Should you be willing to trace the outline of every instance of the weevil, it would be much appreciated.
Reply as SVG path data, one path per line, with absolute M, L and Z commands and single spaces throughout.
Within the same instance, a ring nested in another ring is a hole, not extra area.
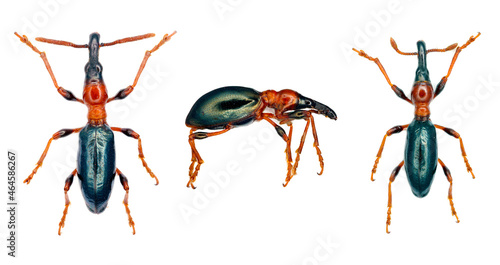
M 409 124 L 394 127 L 388 130 L 382 140 L 371 174 L 371 180 L 374 181 L 373 176 L 376 172 L 377 166 L 382 154 L 385 143 L 387 137 L 406 130 L 407 134 L 403 161 L 394 169 L 390 177 L 388 187 L 388 206 L 386 228 L 386 232 L 390 233 L 392 198 L 391 186 L 400 170 L 404 166 L 409 184 L 413 193 L 416 197 L 423 198 L 429 193 L 438 163 L 440 164 L 449 183 L 448 199 L 451 207 L 451 214 L 460 222 L 454 206 L 452 194 L 452 184 L 453 180 L 450 171 L 438 156 L 438 146 L 436 136 L 436 128 L 459 140 L 462 154 L 467 170 L 475 178 L 471 167 L 468 161 L 461 135 L 453 129 L 433 124 L 430 118 L 430 102 L 442 92 L 451 73 L 454 65 L 460 52 L 473 42 L 481 34 L 479 33 L 475 36 L 471 36 L 467 42 L 461 46 L 453 44 L 443 49 L 427 49 L 424 41 L 417 41 L 417 52 L 401 52 L 393 38 L 390 45 L 401 55 L 416 55 L 418 59 L 418 65 L 411 93 L 410 100 L 401 89 L 392 83 L 378 58 L 372 58 L 363 51 L 354 49 L 360 56 L 376 63 L 394 92 L 398 97 L 415 106 L 413 121 Z M 431 52 L 445 52 L 456 49 L 447 74 L 442 78 L 434 91 L 429 76 L 429 72 L 427 68 L 427 54 Z
M 85 104 L 88 108 L 88 122 L 84 127 L 73 129 L 62 129 L 55 133 L 49 140 L 46 147 L 31 174 L 23 182 L 28 184 L 41 166 L 46 156 L 52 141 L 62 138 L 74 133 L 79 133 L 79 145 L 77 157 L 77 166 L 66 179 L 64 187 L 65 201 L 65 206 L 59 226 L 58 234 L 60 235 L 63 228 L 70 203 L 68 192 L 73 182 L 74 176 L 77 175 L 80 183 L 82 193 L 87 207 L 91 212 L 97 214 L 101 213 L 106 209 L 111 193 L 115 176 L 118 175 L 125 192 L 125 196 L 123 201 L 130 226 L 135 234 L 135 224 L 131 216 L 128 204 L 129 186 L 127 178 L 116 166 L 116 156 L 114 138 L 114 132 L 120 132 L 137 140 L 138 144 L 139 157 L 145 169 L 158 185 L 158 179 L 146 163 L 142 148 L 140 135 L 131 129 L 115 127 L 110 127 L 107 123 L 105 105 L 113 101 L 124 99 L 133 91 L 146 64 L 151 54 L 157 50 L 177 32 L 163 36 L 162 40 L 150 50 L 146 51 L 145 55 L 132 85 L 121 90 L 113 97 L 109 98 L 106 86 L 102 76 L 103 67 L 99 61 L 99 48 L 148 38 L 156 36 L 151 33 L 138 36 L 125 38 L 107 43 L 100 43 L 100 36 L 97 32 L 90 35 L 88 44 L 79 45 L 65 41 L 42 38 L 36 38 L 37 41 L 76 48 L 88 48 L 89 54 L 89 59 L 85 66 L 85 77 L 82 99 L 78 98 L 70 91 L 58 85 L 45 53 L 38 50 L 28 39 L 25 35 L 14 34 L 24 43 L 40 55 L 58 93 L 67 100 Z
M 291 179 L 296 173 L 301 153 L 309 126 L 311 125 L 314 139 L 313 145 L 316 149 L 321 169 L 319 176 L 323 173 L 324 165 L 323 158 L 320 150 L 313 114 L 320 114 L 336 121 L 337 116 L 333 110 L 325 105 L 302 95 L 292 90 L 287 89 L 279 91 L 270 90 L 259 92 L 251 88 L 236 86 L 228 86 L 213 90 L 200 97 L 194 104 L 186 118 L 186 126 L 191 128 L 188 141 L 192 152 L 192 157 L 189 169 L 189 180 L 186 187 L 195 188 L 194 183 L 201 166 L 204 162 L 195 146 L 195 141 L 222 134 L 236 127 L 250 124 L 255 121 L 266 120 L 273 126 L 278 134 L 286 143 L 287 178 L 282 186 L 286 187 Z M 301 119 L 306 120 L 306 125 L 296 155 L 295 162 L 292 166 L 291 143 L 293 126 L 291 121 Z M 281 124 L 289 125 L 289 131 L 288 135 L 282 127 L 272 120 L 276 120 Z M 216 132 L 198 132 L 202 129 L 220 130 Z M 274 113 L 263 112 L 267 108 L 273 109 Z

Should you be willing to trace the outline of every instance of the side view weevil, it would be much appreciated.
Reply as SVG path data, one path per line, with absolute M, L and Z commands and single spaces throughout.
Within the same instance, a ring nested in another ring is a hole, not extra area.
M 319 159 L 321 170 L 318 174 L 322 175 L 324 164 L 319 145 L 313 114 L 321 114 L 331 119 L 337 119 L 335 112 L 328 106 L 306 97 L 292 90 L 287 89 L 279 91 L 270 90 L 259 92 L 251 88 L 236 86 L 220 87 L 211 91 L 199 98 L 194 104 L 186 118 L 186 126 L 191 128 L 188 140 L 192 151 L 192 157 L 189 169 L 189 180 L 186 187 L 195 188 L 194 184 L 200 168 L 203 161 L 195 146 L 195 141 L 222 134 L 236 127 L 249 124 L 255 121 L 266 120 L 274 127 L 278 134 L 286 143 L 287 176 L 283 186 L 287 186 L 291 178 L 295 175 L 309 125 L 312 127 L 314 143 Z M 296 158 L 293 167 L 290 147 L 293 127 L 291 121 L 300 119 L 306 120 L 306 126 L 296 153 Z M 281 124 L 286 124 L 290 127 L 288 135 L 282 127 L 271 119 L 277 120 Z M 196 132 L 201 129 L 220 130 L 216 132 Z M 267 108 L 273 109 L 274 113 L 263 112 Z

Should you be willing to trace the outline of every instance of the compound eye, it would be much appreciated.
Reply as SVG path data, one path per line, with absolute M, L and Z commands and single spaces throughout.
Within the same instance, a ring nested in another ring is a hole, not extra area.
M 89 69 L 90 66 L 88 62 L 85 66 L 84 70 L 86 73 L 90 70 Z
M 100 65 L 96 65 L 96 71 L 99 73 L 101 73 L 102 69 Z

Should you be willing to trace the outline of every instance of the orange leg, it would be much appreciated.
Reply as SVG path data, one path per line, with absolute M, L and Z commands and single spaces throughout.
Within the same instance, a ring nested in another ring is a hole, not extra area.
M 457 223 L 461 222 L 460 221 L 455 210 L 452 195 L 452 182 L 453 180 L 450 171 L 441 160 L 442 159 L 438 159 L 438 161 L 442 167 L 445 174 L 450 184 L 449 190 L 448 197 L 450 203 L 452 214 L 452 215 L 456 217 Z
M 473 42 L 476 38 L 480 36 L 481 33 L 479 33 L 475 36 L 471 36 L 467 42 L 463 45 L 457 48 L 447 73 L 441 80 L 436 87 L 435 93 L 434 97 L 436 97 L 441 93 L 445 86 L 448 78 L 450 75 L 460 52 Z
M 132 130 L 133 129 L 115 127 L 111 127 L 111 130 L 119 132 L 121 132 L 127 136 L 131 137 L 138 140 L 138 145 L 139 157 L 141 160 L 144 167 L 150 175 L 150 176 L 156 180 L 156 185 L 160 184 L 159 183 L 159 180 L 148 166 L 148 164 L 146 163 L 142 148 L 142 142 L 139 134 Z
M 311 124 L 313 135 L 314 141 L 313 145 L 315 148 L 316 149 L 320 165 L 321 171 L 318 173 L 317 174 L 321 176 L 324 170 L 324 164 L 323 159 L 320 148 L 319 147 L 319 143 L 317 133 L 313 116 L 311 114 Z
M 372 169 L 371 177 L 371 181 L 374 181 L 373 175 L 376 173 L 377 166 L 381 157 L 384 148 L 385 142 L 387 137 L 392 135 L 393 134 L 398 133 L 406 129 L 409 125 L 407 124 L 408 125 L 396 126 L 388 130 L 386 134 L 385 134 L 378 152 L 376 158 L 374 165 Z
M 276 116 L 272 114 L 268 113 L 262 113 L 262 114 L 261 118 L 256 119 L 259 120 L 263 119 L 269 122 L 269 123 L 275 127 L 275 129 L 280 136 L 286 143 L 286 148 L 285 150 L 287 166 L 287 175 L 285 183 L 283 185 L 285 188 L 288 184 L 288 183 L 293 175 L 292 172 L 293 168 L 292 164 L 291 147 L 291 141 L 293 130 L 293 126 L 291 122 L 286 122 L 289 127 L 289 131 L 288 136 L 286 133 L 284 129 L 273 121 L 272 122 L 271 118 L 276 118 Z
M 321 171 L 317 174 L 319 175 L 323 174 L 324 166 L 323 158 L 321 154 L 321 150 L 319 148 L 319 143 L 316 129 L 312 113 L 318 113 L 314 110 L 309 110 L 307 111 L 303 110 L 299 110 L 288 114 L 280 116 L 280 122 L 283 123 L 291 124 L 292 120 L 297 119 L 305 119 L 307 123 L 304 130 L 299 147 L 296 151 L 296 159 L 291 172 L 290 177 L 287 177 L 287 182 L 283 185 L 286 186 L 292 177 L 296 174 L 296 170 L 298 166 L 300 159 L 300 155 L 302 151 L 307 133 L 310 124 L 313 132 L 314 141 L 313 145 L 316 149 L 321 169 Z M 291 138 L 291 133 L 288 137 Z
M 116 170 L 116 174 L 118 174 L 120 179 L 120 183 L 121 183 L 126 193 L 124 198 L 123 203 L 125 207 L 126 212 L 128 216 L 129 226 L 132 227 L 134 236 L 135 234 L 135 224 L 131 216 L 130 211 L 128 205 L 128 200 L 129 190 L 128 179 L 123 175 L 121 171 L 117 168 Z
M 354 51 L 358 53 L 358 55 L 376 63 L 379 68 L 394 92 L 395 92 L 397 96 L 411 104 L 413 104 L 410 99 L 408 99 L 404 93 L 400 88 L 393 84 L 391 82 L 384 68 L 380 62 L 378 58 L 373 58 L 366 54 L 363 50 L 359 50 L 359 51 L 353 48 Z
M 439 125 L 435 125 L 435 127 L 442 130 L 448 134 L 460 140 L 460 146 L 463 158 L 468 172 L 472 174 L 473 179 L 475 179 L 475 176 L 469 163 L 467 157 L 462 139 L 459 133 L 458 133 L 454 130 L 453 129 L 444 127 Z
M 193 169 L 194 171 L 194 165 L 198 160 L 197 156 L 196 156 L 194 151 L 192 147 L 192 154 L 191 163 L 189 169 L 189 176 L 192 176 L 194 172 Z M 191 130 L 190 134 L 194 131 L 192 130 Z M 203 161 L 202 159 L 201 161 Z M 201 160 L 201 157 L 200 158 Z
M 391 185 L 394 181 L 400 170 L 403 166 L 404 165 L 404 161 L 402 161 L 393 171 L 391 174 L 390 179 L 388 186 L 388 206 L 387 204 L 388 209 L 387 214 L 386 229 L 386 233 L 390 233 L 388 228 L 391 223 L 391 216 L 392 202 L 392 198 Z
M 196 148 L 194 140 L 195 135 L 194 133 L 195 129 L 191 129 L 188 141 L 190 145 L 192 152 L 192 156 L 191 163 L 189 169 L 189 176 L 190 178 L 187 184 L 187 187 L 191 187 L 193 189 L 197 188 L 193 184 L 196 179 L 196 178 L 201 166 L 204 162 Z M 195 165 L 196 163 L 196 167 L 195 169 Z
M 61 228 L 63 228 L 65 224 L 65 221 L 68 210 L 70 203 L 69 197 L 67 193 L 72 185 L 74 176 L 77 174 L 77 169 L 75 169 L 68 177 L 65 182 L 64 190 L 65 196 L 65 208 L 63 212 L 63 215 L 59 224 L 58 236 L 59 235 L 61 235 Z
M 189 176 L 190 178 L 187 184 L 187 187 L 192 187 L 190 188 L 195 189 L 194 183 L 195 181 L 201 166 L 204 162 L 201 157 L 195 146 L 194 140 L 197 139 L 199 140 L 218 135 L 225 133 L 231 129 L 232 129 L 232 125 L 228 124 L 225 129 L 220 131 L 211 133 L 201 132 L 195 132 L 196 129 L 191 129 L 188 141 L 191 147 L 192 155 L 191 164 L 189 168 Z M 196 162 L 197 164 L 195 169 L 194 166 Z M 194 167 L 194 171 L 193 170 Z
M 50 75 L 55 87 L 57 88 L 58 93 L 64 97 L 65 99 L 75 101 L 82 103 L 83 103 L 83 100 L 75 97 L 73 93 L 59 86 L 54 75 L 50 65 L 46 56 L 45 52 L 40 52 L 28 39 L 25 35 L 21 36 L 16 32 L 15 35 L 24 43 L 28 46 L 35 52 L 39 54 L 43 61 Z
M 32 173 L 22 182 L 29 184 L 33 177 L 36 173 L 39 168 L 41 167 L 49 149 L 51 142 L 58 139 L 69 135 L 73 133 L 79 132 L 82 128 L 79 128 L 75 129 L 63 129 L 55 133 L 49 140 L 36 166 L 33 170 Z
M 288 184 L 288 183 L 295 174 L 296 176 L 296 170 L 298 166 L 298 164 L 300 160 L 300 155 L 302 151 L 306 137 L 309 126 L 310 125 L 312 116 L 309 114 L 310 115 L 306 118 L 306 124 L 299 146 L 295 152 L 296 152 L 296 156 L 292 171 L 292 173 L 290 179 L 287 178 L 286 184 Z
M 107 102 L 110 102 L 117 99 L 123 99 L 129 95 L 134 89 L 137 84 L 141 74 L 148 60 L 152 53 L 159 49 L 163 44 L 170 40 L 172 36 L 176 34 L 176 30 L 171 34 L 165 34 L 160 42 L 150 50 L 146 51 L 145 55 L 137 73 L 134 81 L 133 84 L 124 89 L 120 90 L 114 97 L 110 98 L 109 98 Z M 113 43 L 111 44 L 107 44 L 110 45 L 115 44 L 117 43 Z
M 285 154 L 286 152 L 287 170 L 287 176 L 285 182 L 284 184 L 283 182 L 283 187 L 286 187 L 293 176 L 293 174 L 292 169 L 293 171 L 292 162 L 293 162 L 291 152 L 291 142 L 293 130 L 293 125 L 291 122 L 286 124 L 289 126 L 288 138 L 286 142 L 287 146 L 286 147 Z

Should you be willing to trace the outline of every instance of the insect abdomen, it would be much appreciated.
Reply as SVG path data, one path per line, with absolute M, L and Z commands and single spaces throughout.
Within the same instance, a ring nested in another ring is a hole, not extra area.
M 405 169 L 413 194 L 418 197 L 424 197 L 429 193 L 437 166 L 438 160 L 436 134 L 436 129 L 430 120 L 423 121 L 413 120 L 407 129 L 407 135 L 405 153 L 404 159 L 405 163 Z

